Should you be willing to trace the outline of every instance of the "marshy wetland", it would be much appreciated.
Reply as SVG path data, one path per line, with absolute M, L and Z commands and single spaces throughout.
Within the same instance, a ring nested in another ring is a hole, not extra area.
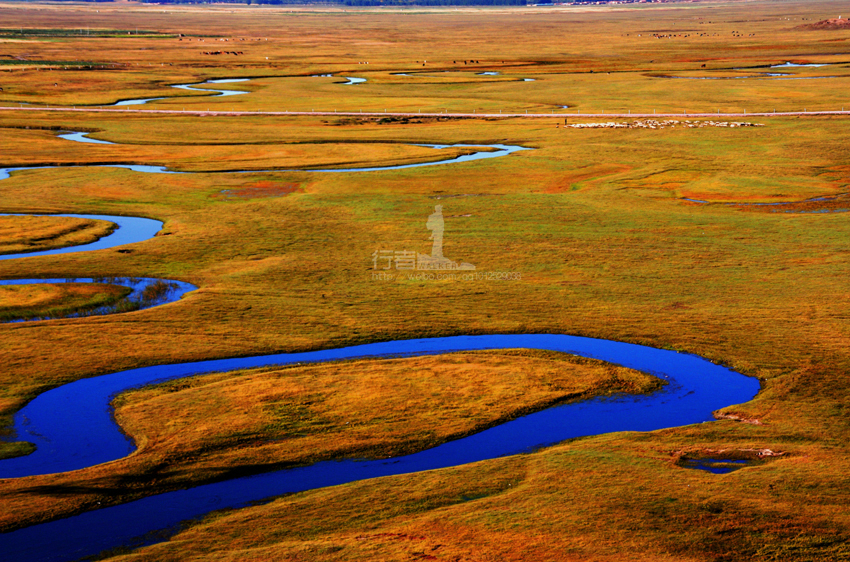
M 850 224 L 848 218 L 850 116 L 843 114 L 850 67 L 850 31 L 804 27 L 839 14 L 842 3 L 794 1 L 540 8 L 350 9 L 327 7 L 0 4 L 0 278 L 0 309 L 1 331 L 0 545 L 10 559 L 211 560 L 224 558 L 298 560 L 849 560 L 846 402 L 850 394 Z M 89 314 L 126 298 L 130 288 L 113 282 L 145 278 L 186 288 L 163 305 Z M 92 111 L 124 100 L 147 100 L 130 112 Z M 147 227 L 144 236 L 129 238 L 135 216 Z M 409 269 L 412 259 L 445 269 Z

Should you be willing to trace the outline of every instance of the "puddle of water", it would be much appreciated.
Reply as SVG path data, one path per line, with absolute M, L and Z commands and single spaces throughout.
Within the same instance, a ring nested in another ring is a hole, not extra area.
M 774 78 L 774 80 L 809 80 L 822 79 L 835 78 L 839 78 L 842 76 L 833 75 L 828 76 L 796 76 L 782 77 Z
M 525 78 L 524 77 L 523 81 L 528 82 L 535 81 L 535 79 Z
M 828 66 L 831 64 L 825 63 L 816 64 L 814 63 L 803 64 L 799 64 L 788 62 L 782 63 L 784 64 L 771 65 L 770 68 L 781 68 L 804 67 L 819 67 Z
M 715 459 L 701 458 L 699 459 L 683 459 L 678 463 L 682 468 L 701 470 L 716 474 L 726 474 L 748 466 L 753 466 L 760 463 L 756 461 L 747 459 Z
M 364 78 L 350 77 L 344 77 L 349 81 L 345 83 L 342 84 L 345 85 L 351 85 L 356 84 L 363 83 L 367 81 L 368 80 Z
M 822 196 L 799 201 L 765 202 L 754 202 L 750 203 L 742 202 L 726 202 L 714 203 L 717 205 L 740 207 L 786 207 L 796 205 L 804 205 L 808 203 L 814 203 L 834 200 L 841 196 Z M 806 214 L 819 213 L 817 214 L 828 213 L 840 213 L 847 212 L 849 209 L 841 208 L 833 209 L 818 209 L 814 210 L 796 209 L 791 209 L 783 210 L 784 213 Z M 688 198 L 681 198 L 681 200 L 691 202 L 705 204 L 709 204 L 712 202 Z M 777 210 L 773 210 L 770 212 L 777 212 Z
M 499 72 L 493 71 L 486 71 L 488 72 L 483 72 L 477 73 L 477 75 L 494 76 L 496 76 L 500 74 Z
M 656 76 L 659 78 L 675 79 L 698 80 L 727 80 L 750 79 L 775 80 L 807 80 L 816 79 L 837 78 L 841 77 L 836 75 L 822 76 L 797 76 L 787 73 L 761 73 L 757 75 L 740 76 L 718 77 L 677 76 Z

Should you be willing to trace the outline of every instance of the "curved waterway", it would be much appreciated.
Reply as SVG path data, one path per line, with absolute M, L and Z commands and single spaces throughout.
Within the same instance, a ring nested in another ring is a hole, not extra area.
M 116 144 L 109 141 L 94 139 L 87 137 L 91 133 L 85 132 L 76 132 L 72 131 L 67 133 L 59 134 L 58 137 L 67 140 L 84 143 L 91 144 L 107 144 L 109 145 Z
M 280 495 L 366 479 L 449 467 L 509 455 L 526 453 L 566 439 L 619 431 L 646 431 L 711 421 L 714 410 L 753 399 L 759 389 L 758 381 L 696 356 L 632 344 L 557 334 L 521 334 L 513 335 L 462 336 L 377 343 L 330 350 L 153 366 L 80 380 L 49 391 L 37 397 L 15 416 L 15 428 L 20 438 L 34 441 L 39 448 L 29 456 L 0 461 L 0 476 L 5 478 L 70 470 L 123 457 L 133 451 L 133 442 L 123 435 L 113 421 L 108 403 L 117 393 L 143 385 L 198 374 L 264 366 L 382 356 L 414 356 L 457 351 L 520 348 L 559 351 L 599 359 L 654 374 L 668 383 L 662 390 L 649 395 L 599 398 L 553 407 L 415 454 L 390 459 L 333 461 L 235 479 L 157 495 L 0 535 L 0 550 L 8 561 L 73 560 L 123 545 L 141 545 L 159 541 L 178 530 L 178 524 L 219 509 L 239 508 Z M 152 531 L 164 531 L 153 538 L 141 538 Z
M 198 374 L 266 366 L 372 357 L 429 355 L 457 351 L 520 348 L 559 351 L 602 360 L 654 374 L 667 382 L 663 390 L 647 395 L 600 398 L 553 407 L 415 454 L 390 459 L 333 461 L 224 481 L 159 495 L 1 534 L 0 547 L 4 561 L 71 561 L 115 547 L 154 543 L 177 531 L 179 523 L 223 508 L 239 508 L 280 495 L 366 479 L 449 467 L 530 451 L 571 438 L 620 431 L 646 431 L 711 421 L 714 410 L 751 400 L 759 390 L 759 382 L 696 356 L 625 343 L 556 334 L 519 334 L 511 335 L 468 336 L 384 342 L 330 350 L 227 359 L 146 367 L 75 381 L 39 395 L 13 417 L 17 438 L 33 442 L 37 449 L 30 455 L 0 461 L 0 478 L 11 478 L 75 470 L 125 457 L 135 451 L 135 445 L 116 425 L 109 405 L 114 396 L 129 389 Z M 0 257 L 9 259 L 112 247 L 151 237 L 163 226 L 158 221 L 93 215 L 61 215 L 111 220 L 123 228 L 91 245 Z M 354 169 L 308 170 L 334 172 L 398 169 L 503 156 L 526 148 L 495 144 L 495 150 L 438 162 L 398 166 Z M 131 220 L 140 221 L 137 239 L 119 236 Z M 119 165 L 139 172 L 170 173 L 165 168 Z M 439 149 L 448 145 L 425 145 Z
M 63 318 L 85 316 L 102 315 L 125 311 L 146 309 L 177 301 L 188 292 L 198 289 L 193 285 L 182 281 L 154 278 L 122 277 L 101 278 L 23 279 L 0 280 L 0 286 L 40 284 L 85 283 L 104 283 L 128 287 L 132 291 L 124 298 L 113 304 L 81 312 L 62 315 Z M 163 223 L 153 219 L 104 215 L 70 214 L 37 215 L 33 214 L 0 214 L 0 216 L 45 216 L 66 217 L 108 221 L 116 224 L 116 229 L 109 234 L 89 244 L 32 252 L 0 255 L 0 261 L 4 260 L 17 259 L 110 249 L 151 239 L 162 229 Z M 11 321 L 16 322 L 44 320 L 51 317 L 38 317 Z
M 194 91 L 211 94 L 214 97 L 220 97 L 247 94 L 251 92 L 246 91 L 222 89 L 204 88 L 196 87 L 211 84 L 215 84 L 245 82 L 251 80 L 247 78 L 242 79 L 236 78 L 230 79 L 220 79 L 208 80 L 204 82 L 191 84 L 180 84 L 172 85 L 171 87 L 179 89 Z M 153 101 L 157 101 L 167 99 L 174 99 L 181 96 L 162 96 L 164 97 L 145 98 L 122 100 L 115 103 L 111 106 L 121 106 L 142 105 Z
M 117 228 L 107 235 L 89 244 L 32 252 L 0 255 L 0 260 L 16 259 L 30 257 L 53 255 L 107 249 L 148 240 L 152 238 L 162 229 L 163 225 L 161 221 L 146 218 L 104 215 L 76 214 L 33 214 L 5 213 L 0 216 L 46 216 L 76 218 L 92 220 L 102 220 L 116 224 Z
M 186 172 L 170 170 L 164 166 L 137 165 L 131 164 L 103 164 L 89 165 L 85 164 L 65 165 L 13 167 L 0 168 L 0 180 L 8 179 L 13 172 L 26 170 L 64 168 L 97 167 L 109 167 L 127 169 L 135 172 L 161 174 L 226 173 L 263 173 L 286 172 L 336 173 L 357 172 L 367 172 L 395 170 L 440 165 L 452 164 L 506 156 L 515 152 L 531 149 L 522 146 L 498 144 L 482 145 L 460 144 L 452 145 L 414 144 L 411 146 L 419 146 L 431 148 L 438 150 L 448 148 L 469 148 L 477 151 L 448 159 L 412 164 L 354 168 L 311 169 L 278 169 L 256 170 L 230 170 L 210 172 Z M 84 133 L 75 134 L 59 135 L 63 138 L 80 142 L 85 142 L 93 140 L 78 136 Z
M 199 87 L 200 86 L 246 82 L 252 80 L 249 78 L 227 78 L 225 79 L 211 79 L 204 82 L 188 84 L 179 84 L 171 85 L 172 88 L 180 89 L 210 94 L 210 97 L 223 97 L 252 93 L 248 91 L 223 89 L 219 88 Z M 108 104 L 112 106 L 124 106 L 143 105 L 150 102 L 171 99 L 177 99 L 183 96 L 159 96 L 161 97 L 143 98 L 121 100 L 113 104 Z M 347 81 L 342 85 L 349 85 L 367 82 L 366 78 L 349 77 L 345 77 Z M 324 75 L 314 75 L 314 77 L 332 77 L 331 73 Z

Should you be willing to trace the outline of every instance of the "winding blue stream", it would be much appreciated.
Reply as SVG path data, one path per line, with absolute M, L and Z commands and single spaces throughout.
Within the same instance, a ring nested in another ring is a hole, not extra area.
M 382 356 L 413 356 L 457 351 L 520 348 L 559 351 L 598 359 L 654 374 L 668 383 L 663 389 L 650 395 L 598 398 L 549 408 L 417 453 L 390 459 L 330 461 L 309 466 L 232 479 L 150 497 L 0 534 L 0 552 L 4 561 L 72 561 L 114 547 L 155 543 L 176 532 L 179 523 L 224 508 L 237 508 L 285 494 L 373 478 L 443 468 L 532 451 L 570 438 L 622 431 L 647 431 L 711 421 L 714 410 L 751 400 L 759 390 L 758 381 L 693 355 L 626 343 L 557 334 L 518 334 L 508 335 L 464 336 L 383 342 L 329 350 L 226 359 L 145 367 L 76 381 L 40 394 L 13 417 L 17 438 L 33 442 L 38 448 L 30 455 L 0 461 L 0 479 L 76 470 L 122 458 L 134 452 L 135 444 L 116 426 L 109 403 L 118 393 L 149 384 L 198 374 L 264 366 Z M 463 156 L 440 162 L 400 166 L 341 170 L 310 170 L 333 172 L 396 169 L 503 156 L 525 148 L 507 145 L 489 145 L 499 150 Z M 91 245 L 3 257 L 7 259 L 119 246 L 114 234 Z M 138 226 L 152 236 L 162 225 L 141 222 Z M 83 215 L 63 215 L 123 221 L 130 218 Z
M 111 142 L 107 141 L 89 138 L 88 135 L 91 133 L 85 132 L 69 132 L 58 135 L 60 138 L 77 142 L 93 144 L 107 144 L 109 145 L 116 144 Z
M 139 310 L 174 302 L 189 292 L 198 289 L 193 285 L 182 281 L 152 278 L 112 277 L 106 278 L 21 279 L 0 280 L 0 286 L 38 284 L 81 283 L 104 283 L 118 285 L 132 289 L 130 293 L 116 304 L 62 316 L 69 317 L 104 315 L 127 310 L 126 305 L 133 304 L 132 310 Z M 32 252 L 0 255 L 0 261 L 5 260 L 47 256 L 86 251 L 104 250 L 148 240 L 153 237 L 162 229 L 163 223 L 153 219 L 104 215 L 72 214 L 40 215 L 24 214 L 0 214 L 0 216 L 44 216 L 67 217 L 108 221 L 116 224 L 117 228 L 107 235 L 89 244 Z M 164 282 L 167 291 L 152 298 L 147 297 L 147 290 Z M 14 322 L 43 320 L 48 318 L 32 318 L 13 321 Z
M 161 221 L 146 218 L 104 215 L 76 214 L 26 214 L 4 213 L 0 216 L 44 216 L 65 217 L 107 221 L 116 224 L 117 228 L 108 235 L 101 238 L 94 242 L 87 244 L 55 249 L 24 253 L 0 255 L 0 260 L 4 260 L 71 253 L 83 251 L 91 251 L 114 248 L 120 246 L 145 241 L 151 239 L 162 229 L 163 225 Z
M 232 79 L 226 79 L 208 80 L 202 83 L 188 84 L 181 84 L 171 85 L 174 88 L 213 94 L 211 97 L 220 97 L 245 94 L 251 93 L 247 91 L 205 88 L 198 88 L 197 86 L 211 84 L 232 83 L 249 81 L 249 79 L 230 78 Z M 157 101 L 165 99 L 175 99 L 180 96 L 165 96 L 163 97 L 146 98 L 122 100 L 110 105 L 118 106 L 142 105 L 153 101 Z
M 72 318 L 105 315 L 129 311 L 141 310 L 178 301 L 183 295 L 198 288 L 194 285 L 180 281 L 155 278 L 121 277 L 110 277 L 108 278 L 28 279 L 0 280 L 0 286 L 5 286 L 41 284 L 84 283 L 101 283 L 126 287 L 132 290 L 129 294 L 116 303 L 99 307 L 61 315 L 60 318 Z M 153 298 L 146 297 L 148 289 L 164 283 L 165 292 Z M 24 318 L 7 321 L 12 323 L 56 319 L 55 315 L 40 317 Z
M 246 94 L 251 93 L 248 91 L 206 88 L 198 87 L 213 84 L 223 84 L 245 82 L 250 81 L 250 78 L 226 78 L 224 79 L 211 79 L 201 83 L 185 84 L 177 84 L 170 86 L 174 88 L 205 93 L 211 94 L 211 97 L 222 97 Z M 122 106 L 143 105 L 150 102 L 171 99 L 177 99 L 182 96 L 163 96 L 159 97 L 121 100 L 110 106 Z M 366 78 L 347 77 L 343 77 L 349 80 L 342 85 L 349 85 L 367 82 Z M 331 77 L 332 73 L 323 75 L 314 75 L 314 77 Z
M 569 438 L 621 431 L 646 431 L 712 421 L 711 411 L 752 399 L 760 389 L 758 381 L 693 355 L 618 342 L 555 334 L 463 336 L 378 343 L 331 350 L 153 366 L 76 381 L 41 394 L 15 416 L 15 428 L 21 438 L 34 441 L 39 447 L 33 455 L 0 461 L 0 475 L 4 478 L 75 469 L 125 456 L 133 450 L 133 443 L 115 426 L 108 404 L 112 397 L 123 390 L 195 374 L 301 362 L 316 362 L 360 357 L 421 355 L 466 350 L 517 348 L 553 350 L 599 359 L 655 374 L 668 383 L 663 390 L 649 395 L 600 398 L 550 408 L 421 452 L 392 459 L 334 461 L 236 479 L 163 494 L 27 528 L 0 535 L 0 550 L 9 561 L 73 560 L 121 545 L 157 542 L 163 538 L 138 539 L 151 531 L 175 529 L 178 523 L 222 508 L 237 508 L 278 495 L 351 482 L 364 479 L 443 468 L 509 455 L 525 453 Z
M 394 170 L 459 163 L 506 156 L 515 152 L 531 149 L 522 146 L 498 144 L 484 145 L 459 144 L 453 145 L 416 144 L 412 146 L 422 146 L 436 149 L 451 148 L 459 148 L 482 149 L 492 148 L 497 149 L 491 151 L 481 150 L 449 159 L 412 164 L 355 168 L 307 169 L 234 170 L 207 172 L 186 172 L 170 170 L 166 167 L 160 166 L 125 164 L 104 164 L 90 165 L 84 164 L 76 165 L 7 167 L 0 169 L 0 180 L 8 179 L 13 172 L 27 170 L 61 168 L 98 167 L 107 167 L 120 168 L 143 173 L 172 174 L 213 173 L 263 173 L 286 172 L 336 173 L 359 172 L 368 172 Z M 68 135 L 62 138 L 79 141 L 79 138 Z

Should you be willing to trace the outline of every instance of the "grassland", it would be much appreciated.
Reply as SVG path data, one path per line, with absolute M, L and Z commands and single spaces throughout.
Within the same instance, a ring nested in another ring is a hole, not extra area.
M 106 221 L 66 217 L 0 216 L 0 254 L 26 253 L 91 243 L 114 231 L 115 225 Z
M 0 322 L 38 318 L 59 318 L 73 314 L 77 314 L 115 304 L 130 293 L 130 289 L 114 285 L 102 284 L 92 284 L 62 283 L 64 284 L 20 285 L 0 286 Z
M 23 478 L 9 484 L 7 509 L 0 518 L 0 527 L 8 528 L 82 511 L 96 505 L 107 505 L 184 486 L 339 458 L 386 458 L 411 453 L 559 403 L 621 393 L 649 393 L 662 387 L 661 381 L 649 375 L 597 361 L 555 353 L 518 350 L 498 352 L 461 353 L 421 358 L 351 361 L 319 365 L 240 371 L 183 379 L 127 393 L 114 402 L 116 417 L 140 450 L 127 459 L 87 469 L 68 475 L 51 475 L 34 484 Z M 59 504 L 44 499 L 71 484 L 80 490 Z
M 1 183 L 3 212 L 80 212 L 145 216 L 165 221 L 163 234 L 122 254 L 114 250 L 0 262 L 0 277 L 146 276 L 185 280 L 201 287 L 175 304 L 114 316 L 3 326 L 0 408 L 6 420 L 38 392 L 73 380 L 145 365 L 310 349 L 403 338 L 485 333 L 552 332 L 607 338 L 699 354 L 761 380 L 763 390 L 754 401 L 722 411 L 739 419 L 645 433 L 611 434 L 564 443 L 538 452 L 434 472 L 386 478 L 288 496 L 262 506 L 213 515 L 166 542 L 125 556 L 129 560 L 223 559 L 338 560 L 848 560 L 847 412 L 850 330 L 850 226 L 847 213 L 802 213 L 724 204 L 796 201 L 848 193 L 850 121 L 843 117 L 752 119 L 763 128 L 563 129 L 564 113 L 605 109 L 747 110 L 839 108 L 845 97 L 850 33 L 795 30 L 800 23 L 832 17 L 841 3 L 778 2 L 683 5 L 590 10 L 334 11 L 216 8 L 0 6 L 0 29 L 25 15 L 35 28 L 90 26 L 148 30 L 209 36 L 199 48 L 197 38 L 36 38 L 0 43 L 0 53 L 42 60 L 97 60 L 115 63 L 109 72 L 22 70 L 0 73 L 1 104 L 98 105 L 129 97 L 182 96 L 154 107 L 273 109 L 552 109 L 553 119 L 451 119 L 401 123 L 314 117 L 198 117 L 144 114 L 0 113 L 0 164 L 131 162 L 164 165 L 196 174 L 152 175 L 111 168 L 63 168 L 17 172 Z M 216 375 L 119 397 L 118 418 L 139 438 L 140 452 L 126 459 L 77 472 L 0 481 L 4 530 L 168 489 L 266 468 L 275 460 L 295 463 L 371 450 L 376 455 L 422 447 L 592 387 L 603 366 L 576 366 L 577 386 L 554 390 L 553 357 L 473 354 Z M 426 219 L 439 203 L 446 217 L 445 255 L 489 271 L 520 272 L 520 281 L 374 280 L 372 254 L 376 249 L 429 251 Z M 434 160 L 433 151 L 409 143 L 512 143 L 534 148 L 508 157 L 455 165 L 358 174 L 287 171 L 227 174 L 215 170 L 319 167 Z M 758 448 L 788 453 L 779 459 L 723 476 L 680 468 L 682 454 Z M 729 77 L 788 60 L 832 62 L 834 66 L 788 70 L 803 76 L 838 76 L 805 80 L 684 80 L 659 75 Z M 236 76 L 265 76 L 237 86 L 249 95 L 213 99 L 167 85 Z M 57 129 L 85 131 L 117 145 L 84 145 L 55 138 Z M 370 81 L 350 87 L 310 74 L 365 76 Z M 341 421 L 358 420 L 363 434 L 339 434 Z M 199 55 L 210 49 L 243 50 L 241 57 Z M 265 437 L 289 435 L 270 449 L 257 445 Z M 198 422 L 215 414 L 215 433 Z M 391 73 L 428 71 L 412 79 Z M 652 33 L 690 36 L 655 40 Z M 1 444 L 6 455 L 21 445 Z

